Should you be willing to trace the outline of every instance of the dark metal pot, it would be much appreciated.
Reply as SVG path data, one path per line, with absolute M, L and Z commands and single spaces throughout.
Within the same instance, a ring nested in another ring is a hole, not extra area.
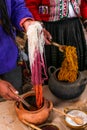
M 72 83 L 61 81 L 59 81 L 57 77 L 58 75 L 59 69 L 57 69 L 53 66 L 50 66 L 48 69 L 49 79 L 48 84 L 49 88 L 54 95 L 61 99 L 72 99 L 80 96 L 84 90 L 86 86 L 87 82 L 87 70 L 80 72 L 78 72 L 78 77 L 76 81 Z

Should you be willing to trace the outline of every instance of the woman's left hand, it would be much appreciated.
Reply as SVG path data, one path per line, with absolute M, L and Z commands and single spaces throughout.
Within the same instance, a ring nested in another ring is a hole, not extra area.
M 43 27 L 43 31 L 45 39 L 45 43 L 48 45 L 52 44 L 50 42 L 52 38 L 51 34 L 44 28 Z M 28 26 L 32 24 L 35 24 L 33 23 L 37 21 L 31 20 L 26 20 L 23 24 L 23 26 L 26 32 L 27 32 Z

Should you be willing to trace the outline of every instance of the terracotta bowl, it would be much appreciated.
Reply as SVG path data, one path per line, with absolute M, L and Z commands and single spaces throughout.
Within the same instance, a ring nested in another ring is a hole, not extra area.
M 51 111 L 53 107 L 53 106 L 52 102 L 47 100 L 48 99 L 44 99 L 42 107 L 40 109 L 36 108 L 36 110 L 31 110 L 33 109 L 29 110 L 20 102 L 15 102 L 15 109 L 18 117 L 21 122 L 22 120 L 22 122 L 27 124 L 27 122 L 30 123 L 37 125 L 44 123 L 48 118 Z M 30 92 L 29 93 L 24 95 L 23 97 L 27 102 L 33 106 L 37 105 L 34 103 L 36 102 L 35 99 L 35 93 L 32 91 Z

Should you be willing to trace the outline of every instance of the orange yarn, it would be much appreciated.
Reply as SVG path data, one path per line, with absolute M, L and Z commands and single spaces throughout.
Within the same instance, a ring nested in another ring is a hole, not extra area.
M 34 86 L 35 90 L 36 100 L 36 104 L 39 109 L 41 107 L 43 102 L 43 98 L 42 85 L 41 84 L 39 85 Z
M 58 77 L 59 80 L 62 81 L 74 82 L 77 78 L 78 70 L 78 60 L 77 55 L 76 48 L 72 46 L 66 46 L 65 49 L 64 54 L 65 52 L 65 57 L 63 63 L 62 61 L 62 65 L 59 72 Z

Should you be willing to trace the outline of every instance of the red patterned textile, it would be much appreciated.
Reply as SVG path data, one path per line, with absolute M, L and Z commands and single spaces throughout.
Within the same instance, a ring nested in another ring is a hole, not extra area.
M 81 13 L 82 17 L 84 20 L 87 19 L 87 0 L 81 0 Z

